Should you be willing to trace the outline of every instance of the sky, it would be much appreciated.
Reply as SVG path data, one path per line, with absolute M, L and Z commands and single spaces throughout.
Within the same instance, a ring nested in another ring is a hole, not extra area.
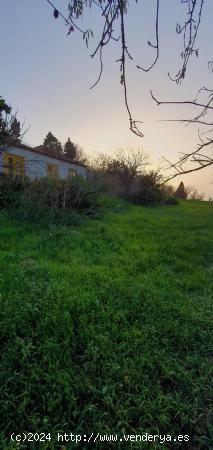
M 103 75 L 99 84 L 91 91 L 90 86 L 96 81 L 99 71 L 99 61 L 90 57 L 101 32 L 100 15 L 95 11 L 87 15 L 80 23 L 83 28 L 91 27 L 95 33 L 88 50 L 81 35 L 76 31 L 67 36 L 67 28 L 61 19 L 54 19 L 53 10 L 46 0 L 0 0 L 0 29 L 1 49 L 0 94 L 18 113 L 19 120 L 31 126 L 23 140 L 31 146 L 40 145 L 49 130 L 63 143 L 70 137 L 72 141 L 79 144 L 89 156 L 93 157 L 100 152 L 113 155 L 118 149 L 129 147 L 136 148 L 141 147 L 150 154 L 154 167 L 159 167 L 163 156 L 172 161 L 177 160 L 179 152 L 190 151 L 196 148 L 198 141 L 197 129 L 195 125 L 185 126 L 176 122 L 167 122 L 162 120 L 169 119 L 187 118 L 196 112 L 188 107 L 164 105 L 158 107 L 153 101 L 150 95 L 150 88 L 159 100 L 176 100 L 193 99 L 201 86 L 211 87 L 213 74 L 208 69 L 208 61 L 213 59 L 212 48 L 212 30 L 213 0 L 205 0 L 202 20 L 196 45 L 199 50 L 199 58 L 193 57 L 189 64 L 186 78 L 180 86 L 169 80 L 168 73 L 175 76 L 181 64 L 180 53 L 182 49 L 182 39 L 175 31 L 177 21 L 183 19 L 185 6 L 178 0 L 162 0 L 159 19 L 160 57 L 158 62 L 151 72 L 146 73 L 136 69 L 136 64 L 148 66 L 156 55 L 146 42 L 154 40 L 154 15 L 156 0 L 138 0 L 137 4 L 131 0 L 128 14 L 125 19 L 127 45 L 134 58 L 127 68 L 127 76 L 129 103 L 134 118 L 143 122 L 142 127 L 144 138 L 139 138 L 129 131 L 128 115 L 124 103 L 123 91 L 120 82 L 119 63 L 115 61 L 121 57 L 119 42 L 112 42 L 109 46 L 104 48 L 104 66 Z M 213 197 L 213 169 L 211 168 L 174 179 L 173 183 L 176 187 L 182 179 L 186 185 L 195 186 L 199 192 Z M 66 15 L 68 0 L 52 0 L 56 7 Z

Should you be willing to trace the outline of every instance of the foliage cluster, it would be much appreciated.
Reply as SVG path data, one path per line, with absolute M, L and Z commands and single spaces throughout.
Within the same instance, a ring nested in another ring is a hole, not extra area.
M 17 178 L 13 179 L 7 176 L 1 175 L 0 180 L 0 208 L 7 208 L 13 216 L 22 218 L 34 223 L 71 223 L 77 219 L 76 212 L 85 215 L 96 215 L 99 208 L 98 199 L 98 193 L 92 184 L 79 177 L 75 177 L 69 180 L 41 178 L 33 180 Z
M 41 147 L 53 153 L 65 156 L 70 159 L 77 162 L 86 163 L 86 157 L 83 150 L 79 145 L 74 143 L 68 138 L 64 145 L 62 146 L 61 142 L 50 132 L 48 132 L 41 146 L 38 146 L 38 148 Z
M 94 442 L 90 444 L 58 443 L 56 439 L 57 433 L 104 434 L 150 434 L 190 435 L 190 441 L 180 446 L 176 443 L 156 444 L 155 450 L 180 449 L 206 450 L 212 448 L 212 360 L 212 269 L 213 265 L 212 230 L 212 204 L 181 201 L 179 205 L 169 208 L 165 206 L 150 209 L 130 205 L 122 214 L 108 212 L 101 220 L 87 221 L 74 230 L 59 225 L 48 231 L 36 229 L 30 225 L 14 223 L 0 214 L 0 291 L 1 365 L 0 404 L 1 424 L 0 447 L 5 450 L 16 450 L 10 440 L 11 430 L 16 433 L 26 431 L 51 433 L 52 441 L 40 446 L 32 443 L 18 445 L 19 450 L 42 448 L 52 450 L 78 448 L 82 450 L 130 449 L 130 442 Z M 141 442 L 134 442 L 134 450 L 141 450 Z
M 174 192 L 175 191 L 163 184 L 163 178 L 158 170 L 148 170 L 148 166 L 150 165 L 150 156 L 140 148 L 137 149 L 133 149 L 121 150 L 112 157 L 100 154 L 91 167 L 90 177 L 94 183 L 109 194 L 115 194 L 120 196 L 131 202 L 147 206 L 160 203 L 175 204 L 179 201 L 173 197 Z
M 16 116 L 17 112 L 13 113 L 12 110 L 11 106 L 8 105 L 4 99 L 0 95 L 0 147 L 4 147 L 5 144 L 10 143 L 20 143 L 22 139 L 23 134 L 23 125 L 22 127 L 19 121 L 18 121 Z
M 144 205 L 146 206 L 160 204 L 169 204 L 173 205 L 178 203 L 178 199 L 174 198 L 174 196 L 168 194 L 166 189 L 162 183 L 162 178 L 160 174 L 156 171 L 150 171 L 149 173 L 142 175 L 137 179 L 137 183 L 135 191 L 132 192 L 129 197 L 132 202 L 138 204 Z
M 11 208 L 15 208 L 15 209 L 20 206 L 21 198 L 22 194 L 29 184 L 27 179 L 25 180 L 21 177 L 17 177 L 13 178 L 2 174 L 0 176 L 0 208 L 6 208 L 10 209 Z
M 51 132 L 48 132 L 48 133 L 45 138 L 43 142 L 43 146 L 45 149 L 55 151 L 55 152 L 60 154 L 63 151 L 61 143 L 58 140 Z
M 186 199 L 187 197 L 187 191 L 185 187 L 183 182 L 181 181 L 177 189 L 174 194 L 176 198 L 182 199 Z

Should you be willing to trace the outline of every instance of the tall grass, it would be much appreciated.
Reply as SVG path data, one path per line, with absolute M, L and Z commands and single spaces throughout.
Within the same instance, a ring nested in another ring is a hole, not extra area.
M 115 448 L 188 449 L 192 450 L 211 449 L 213 432 L 212 421 L 212 297 L 213 263 L 212 205 L 201 202 L 181 202 L 179 206 L 150 208 L 131 206 L 113 205 L 114 212 L 109 212 L 100 220 L 90 220 L 73 229 L 57 226 L 45 231 L 11 221 L 4 214 L 0 216 L 1 307 L 0 312 L 1 340 L 1 448 L 7 450 L 16 448 L 25 449 L 61 449 L 63 445 L 53 441 L 57 432 L 135 434 L 148 432 L 153 434 L 190 435 L 190 444 L 151 444 L 116 442 L 99 442 L 87 444 L 63 444 L 66 450 L 74 448 L 107 449 Z M 11 432 L 19 433 L 24 431 L 52 433 L 52 441 L 45 444 L 31 443 L 16 446 L 9 439 Z

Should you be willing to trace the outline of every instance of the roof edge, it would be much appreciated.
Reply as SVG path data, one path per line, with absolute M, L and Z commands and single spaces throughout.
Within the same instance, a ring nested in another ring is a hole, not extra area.
M 16 148 L 14 147 L 20 148 L 24 150 L 26 150 L 36 154 L 40 154 L 44 156 L 47 156 L 54 159 L 65 162 L 69 164 L 72 164 L 77 166 L 81 166 L 86 168 L 86 165 L 80 162 L 77 162 L 70 159 L 64 156 L 65 157 L 58 155 L 54 155 L 47 152 L 40 150 L 42 149 L 38 150 L 35 148 L 34 148 L 22 143 L 9 143 L 5 145 L 9 148 Z

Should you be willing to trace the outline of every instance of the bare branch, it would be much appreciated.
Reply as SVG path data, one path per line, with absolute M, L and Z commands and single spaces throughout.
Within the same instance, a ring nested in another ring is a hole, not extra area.
M 123 1 L 121 0 L 120 0 L 119 5 L 120 14 L 121 22 L 121 33 L 122 49 L 121 64 L 120 68 L 121 74 L 121 84 L 123 85 L 124 91 L 124 95 L 126 108 L 129 116 L 130 130 L 135 134 L 140 137 L 144 136 L 142 132 L 138 129 L 137 123 L 142 123 L 133 119 L 130 110 L 128 102 L 127 93 L 126 72 L 126 57 L 127 49 L 125 39 L 124 15 Z
M 148 40 L 148 45 L 156 49 L 156 56 L 153 62 L 148 68 L 144 68 L 138 65 L 136 67 L 146 72 L 148 72 L 154 67 L 158 60 L 159 56 L 159 16 L 160 4 L 160 0 L 157 0 L 156 15 L 155 25 L 156 39 L 156 44 L 154 45 L 149 41 Z
M 192 105 L 196 107 L 203 108 L 200 114 L 194 117 L 188 119 L 184 119 L 168 120 L 168 122 L 177 122 L 186 123 L 187 125 L 194 124 L 198 124 L 204 127 L 211 127 L 211 129 L 206 130 L 201 134 L 199 129 L 198 134 L 200 142 L 196 150 L 186 153 L 181 153 L 179 159 L 174 163 L 164 159 L 168 164 L 167 170 L 170 169 L 176 171 L 164 181 L 166 182 L 176 177 L 181 174 L 187 174 L 193 172 L 198 171 L 207 167 L 213 164 L 213 155 L 212 151 L 213 147 L 213 139 L 212 135 L 213 129 L 212 130 L 213 122 L 206 121 L 200 119 L 201 116 L 206 116 L 212 112 L 213 107 L 210 105 L 213 99 L 212 95 L 212 91 L 206 88 L 201 88 L 199 91 L 195 101 L 186 101 L 180 102 L 172 101 L 158 101 L 151 91 L 151 96 L 158 106 L 160 105 L 175 104 L 185 104 Z M 198 95 L 202 92 L 209 94 L 206 99 L 206 103 L 197 103 Z
M 129 119 L 129 125 L 131 132 L 140 137 L 144 136 L 138 125 L 144 123 L 133 119 L 129 103 L 127 80 L 127 60 L 133 61 L 133 57 L 129 51 L 126 39 L 126 31 L 124 18 L 129 6 L 132 2 L 125 0 L 68 0 L 68 19 L 56 8 L 51 0 L 46 0 L 54 10 L 54 18 L 60 16 L 65 23 L 69 28 L 68 34 L 75 29 L 82 33 L 87 45 L 89 38 L 93 36 L 93 32 L 89 29 L 85 31 L 80 28 L 76 23 L 87 8 L 97 7 L 103 22 L 101 30 L 101 34 L 96 43 L 95 48 L 91 55 L 92 58 L 99 55 L 100 67 L 98 78 L 90 88 L 94 88 L 99 83 L 104 69 L 103 60 L 103 50 L 112 40 L 119 41 L 121 52 L 121 57 L 117 60 L 120 64 L 120 81 L 123 88 L 124 100 Z M 196 108 L 196 116 L 189 118 L 182 118 L 175 120 L 168 120 L 183 123 L 187 125 L 194 124 L 204 127 L 204 132 L 199 133 L 199 144 L 197 149 L 193 152 L 182 154 L 177 162 L 173 164 L 169 162 L 169 167 L 175 170 L 175 175 L 182 173 L 188 173 L 203 168 L 212 163 L 212 157 L 207 154 L 212 147 L 212 141 L 213 121 L 209 114 L 213 111 L 213 90 L 202 87 L 198 92 L 194 100 L 172 101 L 160 101 L 155 97 L 151 90 L 151 96 L 158 106 L 163 104 L 178 105 L 187 105 Z M 171 79 L 177 83 L 184 79 L 189 61 L 192 55 L 198 56 L 198 50 L 195 46 L 201 21 L 204 3 L 204 0 L 180 0 L 186 9 L 186 18 L 182 26 L 178 23 L 176 27 L 176 32 L 183 37 L 183 49 L 181 56 L 183 61 L 180 69 L 174 78 L 169 75 Z M 155 23 L 155 44 L 148 41 L 148 45 L 156 51 L 155 59 L 150 66 L 146 68 L 139 65 L 135 66 L 147 73 L 154 67 L 158 60 L 159 56 L 159 28 L 160 0 L 156 0 Z M 120 35 L 118 38 L 114 36 L 114 27 L 120 22 Z M 193 163 L 193 167 L 186 167 L 185 164 Z M 210 69 L 211 62 L 208 63 Z M 206 132 L 205 127 L 209 128 Z
M 176 27 L 176 31 L 179 35 L 183 33 L 184 46 L 184 50 L 180 53 L 183 60 L 182 66 L 174 78 L 171 77 L 169 73 L 168 74 L 171 80 L 178 83 L 185 78 L 186 70 L 190 58 L 194 53 L 198 58 L 198 49 L 194 49 L 194 47 L 196 40 L 201 20 L 203 6 L 204 4 L 204 0 L 186 0 L 181 2 L 188 5 L 187 19 L 181 27 L 178 23 Z
M 157 100 L 157 99 L 153 94 L 151 90 L 150 89 L 151 96 L 155 102 L 156 102 L 158 106 L 164 104 L 162 105 L 169 104 L 183 105 L 183 104 L 196 106 L 204 108 L 206 108 L 207 106 L 208 105 L 204 104 L 198 103 L 194 101 L 161 101 Z M 213 111 L 213 107 L 208 106 L 208 107 L 208 109 L 212 109 Z

